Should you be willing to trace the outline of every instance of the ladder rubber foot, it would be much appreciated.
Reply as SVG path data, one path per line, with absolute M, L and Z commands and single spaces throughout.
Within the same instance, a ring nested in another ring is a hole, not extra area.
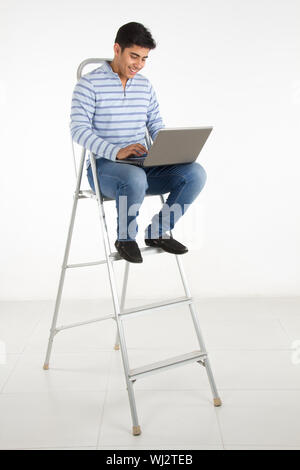
M 136 436 L 136 435 L 140 435 L 141 434 L 141 430 L 139 425 L 137 426 L 133 426 L 132 430 L 132 434 Z
M 222 402 L 220 398 L 214 398 L 214 406 L 217 407 L 221 406 L 222 404 Z
M 120 345 L 119 344 L 115 344 L 114 348 L 115 350 L 119 350 L 120 349 Z
M 49 364 L 44 364 L 43 368 L 44 370 L 48 370 L 49 368 Z

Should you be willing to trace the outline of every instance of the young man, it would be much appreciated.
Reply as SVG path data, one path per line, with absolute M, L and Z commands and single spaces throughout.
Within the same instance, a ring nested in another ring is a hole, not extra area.
M 161 117 L 155 92 L 149 80 L 139 72 L 144 68 L 150 50 L 155 48 L 156 44 L 149 31 L 141 23 L 131 22 L 124 25 L 118 30 L 114 46 L 114 58 L 112 62 L 107 61 L 97 69 L 83 76 L 76 85 L 73 94 L 70 126 L 72 139 L 95 154 L 98 181 L 101 191 L 104 196 L 116 199 L 117 217 L 117 238 L 115 246 L 121 256 L 128 261 L 136 263 L 142 262 L 142 256 L 135 240 L 138 228 L 136 220 L 141 205 L 146 194 L 159 194 L 170 193 L 160 212 L 153 217 L 151 223 L 145 230 L 145 245 L 159 247 L 169 253 L 178 254 L 186 253 L 189 249 L 165 233 L 173 228 L 178 219 L 182 216 L 201 191 L 206 181 L 206 173 L 202 166 L 195 162 L 186 164 L 149 167 L 145 168 L 131 164 L 118 163 L 118 160 L 124 160 L 130 155 L 145 156 L 147 152 L 145 138 L 146 126 L 153 141 L 159 130 L 165 127 Z M 89 157 L 87 163 L 87 174 L 90 186 L 95 191 Z

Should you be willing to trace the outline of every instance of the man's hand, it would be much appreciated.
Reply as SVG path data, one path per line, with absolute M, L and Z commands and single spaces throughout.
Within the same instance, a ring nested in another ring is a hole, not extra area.
M 136 155 L 140 156 L 145 153 L 148 153 L 147 149 L 142 145 L 138 143 L 134 144 L 132 144 L 119 150 L 119 151 L 116 156 L 116 159 L 125 159 L 130 155 Z

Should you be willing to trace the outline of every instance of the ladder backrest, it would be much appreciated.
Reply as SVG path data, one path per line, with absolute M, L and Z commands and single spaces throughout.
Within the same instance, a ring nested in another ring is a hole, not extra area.
M 110 58 L 88 58 L 80 63 L 77 69 L 77 81 L 81 78 L 83 74 L 83 70 L 89 65 L 102 64 L 106 61 L 112 62 L 110 61 L 114 60 Z M 75 174 L 76 180 L 77 178 L 78 168 L 78 164 L 77 159 L 75 154 L 74 143 L 71 136 L 72 149 L 73 153 L 73 158 Z M 145 140 L 147 149 L 149 150 L 152 144 L 152 140 L 150 136 L 147 127 L 146 129 Z M 82 149 L 81 145 L 80 148 Z

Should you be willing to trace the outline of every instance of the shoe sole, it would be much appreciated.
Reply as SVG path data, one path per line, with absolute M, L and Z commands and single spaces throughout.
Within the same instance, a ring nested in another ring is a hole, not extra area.
M 146 245 L 152 247 L 160 248 L 166 252 L 172 254 L 174 254 L 179 255 L 184 254 L 188 252 L 188 249 L 184 251 L 171 251 L 165 248 L 154 243 L 145 242 Z

